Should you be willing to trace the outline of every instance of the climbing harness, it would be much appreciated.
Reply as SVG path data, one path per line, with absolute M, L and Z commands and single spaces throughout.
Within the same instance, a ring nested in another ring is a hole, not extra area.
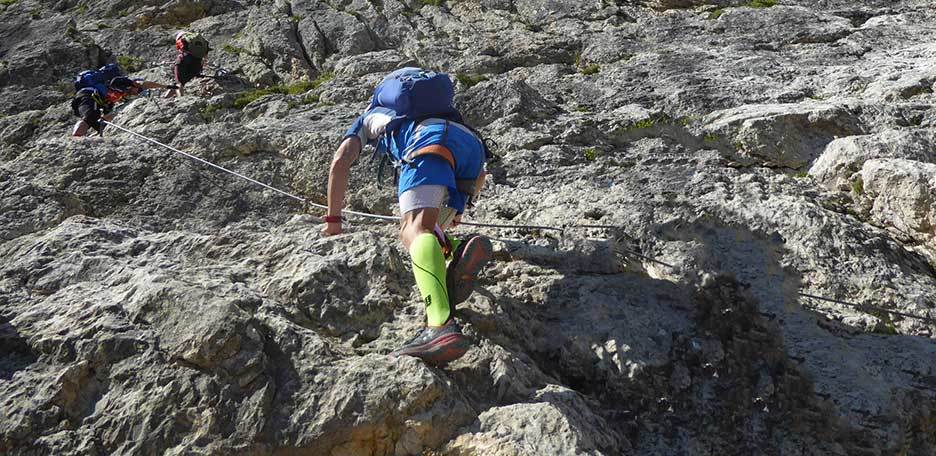
M 313 207 L 327 210 L 327 206 L 315 203 L 305 198 L 284 191 L 234 171 L 215 164 L 194 155 L 190 154 L 111 122 L 102 119 L 101 122 L 128 133 L 136 137 L 157 145 L 211 167 L 230 174 L 302 203 L 305 208 Z M 461 221 L 460 225 L 480 227 L 526 230 L 553 231 L 563 232 L 567 229 L 575 228 L 586 229 L 618 229 L 616 225 L 590 224 L 582 224 L 565 227 L 543 226 L 539 225 L 499 224 Z M 936 324 L 936 318 L 916 315 L 867 304 L 856 304 L 830 298 L 799 292 L 799 296 L 833 303 L 861 310 L 867 309 L 894 314 L 907 318 L 916 319 L 931 324 Z M 386 216 L 343 209 L 342 213 L 361 217 L 387 221 L 400 221 L 400 216 Z M 672 265 L 619 246 L 617 249 L 645 260 L 671 268 L 676 268 Z

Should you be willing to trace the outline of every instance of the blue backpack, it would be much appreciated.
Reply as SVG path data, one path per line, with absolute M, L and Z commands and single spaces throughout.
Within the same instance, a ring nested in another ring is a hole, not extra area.
M 90 88 L 96 91 L 100 96 L 104 96 L 107 92 L 109 82 L 116 77 L 123 76 L 122 71 L 116 63 L 110 63 L 96 70 L 87 70 L 80 73 L 76 78 L 74 82 L 74 87 L 76 92 L 80 91 L 83 89 Z
M 429 71 L 414 67 L 406 67 L 388 74 L 375 89 L 369 109 L 378 106 L 391 109 L 397 114 L 385 128 L 390 131 L 399 120 L 410 119 L 420 121 L 430 117 L 435 117 L 459 123 L 471 130 L 482 142 L 486 160 L 492 161 L 498 158 L 492 151 L 489 142 L 496 147 L 496 142 L 483 137 L 479 131 L 465 122 L 462 116 L 454 106 L 454 85 L 447 74 Z
M 448 75 L 413 67 L 407 67 L 395 71 L 386 76 L 375 89 L 371 103 L 370 108 L 379 106 L 393 110 L 396 114 L 395 119 L 424 119 L 430 117 L 438 117 L 461 122 L 461 117 L 454 106 L 454 86 Z
M 496 159 L 489 147 L 488 142 L 476 129 L 465 123 L 462 116 L 454 106 L 454 85 L 447 74 L 429 71 L 414 67 L 406 67 L 388 74 L 375 89 L 369 108 L 382 107 L 393 110 L 395 115 L 386 127 L 386 131 L 391 131 L 402 121 L 407 119 L 421 121 L 431 117 L 444 119 L 462 124 L 469 129 L 481 140 L 486 160 Z M 382 180 L 384 168 L 390 156 L 389 153 L 380 154 L 381 146 L 374 150 L 375 155 L 381 155 L 377 176 L 378 182 Z M 394 184 L 397 181 L 395 173 Z

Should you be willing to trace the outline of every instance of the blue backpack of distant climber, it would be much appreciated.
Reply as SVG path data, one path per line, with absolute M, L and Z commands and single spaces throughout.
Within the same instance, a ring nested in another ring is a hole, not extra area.
M 123 75 L 122 71 L 116 63 L 110 63 L 96 70 L 87 70 L 80 73 L 76 78 L 74 82 L 74 87 L 76 92 L 86 88 L 91 88 L 98 92 L 100 96 L 106 95 L 109 82 L 114 78 Z
M 375 89 L 371 103 L 370 108 L 379 106 L 393 110 L 396 114 L 395 119 L 424 119 L 430 117 L 437 117 L 450 119 L 456 115 L 460 121 L 460 116 L 454 106 L 454 86 L 448 75 L 413 67 L 407 67 L 395 71 L 386 76 L 383 80 Z

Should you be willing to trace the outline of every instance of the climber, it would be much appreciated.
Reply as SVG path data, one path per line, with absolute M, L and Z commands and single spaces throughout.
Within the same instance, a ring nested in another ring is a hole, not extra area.
M 90 127 L 94 128 L 99 134 L 103 135 L 104 124 L 100 120 L 110 121 L 112 117 L 111 113 L 116 103 L 127 97 L 137 95 L 144 89 L 167 89 L 176 87 L 147 81 L 134 80 L 122 75 L 107 79 L 108 82 L 100 82 L 94 83 L 94 81 L 110 75 L 106 70 L 110 65 L 98 70 L 92 70 L 81 74 L 76 81 L 76 87 L 77 91 L 71 103 L 73 114 L 81 119 L 73 126 L 72 137 L 80 137 L 86 135 Z
M 173 74 L 177 88 L 167 91 L 164 97 L 182 96 L 184 91 L 184 86 L 194 78 L 200 76 L 205 64 L 205 58 L 210 48 L 206 39 L 200 34 L 193 32 L 179 31 L 175 37 L 175 45 L 177 52 L 177 56 L 173 66 Z
M 350 127 L 332 159 L 328 181 L 328 206 L 323 233 L 331 235 L 342 233 L 341 213 L 348 185 L 349 167 L 361 153 L 364 144 L 374 145 L 394 162 L 399 172 L 397 189 L 401 216 L 400 239 L 411 256 L 413 273 L 421 297 L 426 307 L 427 326 L 413 339 L 389 356 L 411 355 L 440 366 L 463 355 L 470 344 L 452 315 L 455 305 L 465 300 L 471 293 L 478 274 L 492 257 L 492 245 L 486 237 L 476 235 L 460 241 L 447 236 L 443 230 L 458 223 L 463 212 L 477 196 L 484 181 L 488 149 L 475 131 L 466 125 L 452 103 L 454 89 L 448 75 L 405 67 L 388 75 L 376 88 L 370 107 Z

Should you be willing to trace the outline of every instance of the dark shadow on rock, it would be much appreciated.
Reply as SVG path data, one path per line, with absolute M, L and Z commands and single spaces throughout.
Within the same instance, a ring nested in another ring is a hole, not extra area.
M 290 407 L 275 407 L 274 404 L 293 404 L 296 400 L 295 395 L 300 391 L 304 380 L 297 370 L 291 357 L 278 342 L 269 329 L 261 325 L 259 331 L 263 334 L 264 346 L 263 351 L 269 359 L 266 369 L 267 381 L 271 384 L 262 404 L 258 404 L 258 428 L 254 437 L 255 442 L 275 444 L 281 429 L 289 428 L 289 423 L 291 418 Z
M 776 233 L 756 232 L 742 226 L 729 226 L 713 220 L 699 220 L 681 226 L 661 226 L 660 240 L 683 244 L 702 284 L 696 296 L 696 330 L 683 352 L 691 353 L 697 344 L 693 340 L 717 338 L 723 354 L 720 363 L 707 362 L 709 371 L 728 362 L 730 381 L 705 379 L 709 385 L 730 385 L 734 399 L 725 403 L 731 413 L 724 419 L 741 415 L 730 408 L 742 403 L 748 415 L 736 425 L 747 426 L 743 434 L 752 445 L 759 441 L 769 444 L 744 447 L 746 451 L 773 453 L 780 450 L 779 426 L 797 439 L 825 452 L 844 451 L 848 454 L 886 452 L 893 448 L 924 449 L 910 454 L 931 454 L 936 445 L 934 434 L 916 431 L 934 405 L 934 398 L 918 401 L 905 398 L 927 396 L 936 377 L 928 361 L 936 352 L 934 340 L 916 336 L 879 335 L 829 319 L 799 295 L 803 280 L 800 272 L 784 265 L 785 240 Z M 900 431 L 887 432 L 880 429 L 883 421 Z M 727 435 L 728 429 L 718 429 L 712 434 Z M 719 274 L 716 279 L 700 270 Z M 689 375 L 694 388 L 696 383 L 696 375 Z M 907 252 L 893 252 L 904 259 Z M 730 284 L 721 274 L 731 275 Z M 725 367 L 716 370 L 724 377 Z M 692 365 L 684 363 L 692 374 Z
M 829 415 L 813 394 L 810 380 L 799 372 L 786 353 L 778 326 L 760 312 L 757 301 L 733 277 L 716 277 L 697 288 L 634 274 L 605 277 L 606 286 L 586 293 L 604 295 L 602 301 L 611 302 L 606 313 L 571 322 L 567 315 L 589 312 L 582 307 L 590 298 L 581 292 L 578 300 L 569 300 L 567 290 L 582 286 L 579 280 L 561 281 L 547 299 L 554 302 L 548 324 L 552 342 L 535 353 L 539 366 L 592 400 L 598 411 L 638 450 L 642 448 L 666 448 L 675 452 L 684 445 L 679 434 L 690 433 L 697 444 L 712 448 L 715 454 L 770 453 L 779 451 L 775 429 L 782 428 L 793 434 L 810 435 L 812 428 L 831 429 Z M 736 436 L 736 440 L 718 436 Z
M 38 360 L 37 356 L 32 351 L 27 342 L 9 322 L 2 316 L 0 316 L 0 380 L 10 380 L 16 372 L 26 368 Z
M 537 283 L 547 283 L 541 294 L 539 288 L 529 299 L 517 297 L 519 290 L 496 297 L 483 287 L 476 291 L 503 311 L 492 316 L 463 306 L 457 312 L 469 321 L 481 336 L 503 347 L 513 355 L 542 371 L 542 384 L 529 386 L 540 390 L 554 381 L 580 392 L 591 410 L 608 422 L 615 435 L 613 446 L 600 449 L 608 454 L 619 454 L 631 451 L 640 426 L 636 421 L 635 409 L 652 406 L 655 395 L 638 382 L 626 380 L 630 372 L 646 370 L 643 366 L 666 365 L 669 347 L 675 336 L 688 330 L 691 324 L 691 309 L 685 307 L 692 290 L 685 286 L 635 273 L 623 272 L 613 242 L 590 240 L 557 240 L 555 245 L 535 245 L 517 241 L 508 241 L 506 250 L 499 255 L 499 261 L 523 261 L 538 270 Z M 502 403 L 481 403 L 479 409 L 509 403 L 530 401 L 515 394 L 498 398 Z M 468 390 L 483 382 L 462 380 Z
M 710 222 L 665 230 L 660 240 L 685 241 L 700 272 L 682 275 L 680 282 L 655 279 L 640 273 L 613 272 L 600 267 L 602 255 L 614 257 L 614 248 L 550 252 L 548 246 L 508 246 L 500 261 L 521 260 L 532 266 L 529 274 L 541 274 L 534 283 L 550 283 L 539 298 L 534 290 L 496 296 L 479 292 L 503 311 L 501 315 L 487 315 L 472 309 L 459 309 L 480 335 L 518 355 L 527 356 L 544 375 L 582 394 L 594 412 L 603 417 L 630 447 L 601 448 L 611 453 L 660 451 L 675 454 L 693 447 L 710 449 L 711 454 L 780 454 L 791 445 L 810 449 L 809 454 L 835 454 L 883 450 L 905 443 L 926 453 L 933 448 L 932 435 L 912 431 L 924 425 L 928 399 L 918 406 L 901 399 L 905 413 L 883 412 L 856 420 L 842 418 L 843 406 L 854 405 L 835 396 L 839 386 L 822 370 L 846 361 L 821 358 L 835 352 L 821 348 L 843 343 L 817 325 L 815 315 L 799 306 L 800 274 L 781 265 L 782 239 L 777 236 Z M 878 335 L 859 335 L 859 347 L 840 350 L 840 354 L 852 351 L 867 359 L 876 359 Z M 902 397 L 919 397 L 924 388 L 883 384 Z M 875 430 L 875 418 L 891 422 L 901 430 L 897 438 Z M 931 343 L 918 338 L 898 336 L 892 343 L 901 348 Z M 914 381 L 923 385 L 932 379 L 921 369 Z M 883 407 L 895 406 L 894 400 L 882 397 L 878 400 Z
M 821 308 L 855 309 L 855 307 L 808 298 L 800 295 L 804 291 L 802 276 L 799 272 L 783 264 L 782 258 L 788 254 L 784 238 L 778 234 L 751 231 L 746 227 L 725 225 L 709 220 L 698 220 L 691 223 L 663 224 L 656 231 L 661 241 L 675 241 L 689 245 L 693 264 L 698 270 L 686 274 L 690 280 L 697 280 L 701 270 L 733 274 L 761 302 L 762 312 L 787 319 L 818 319 L 818 324 L 835 333 L 864 333 L 868 329 L 838 321 L 822 312 Z M 888 263 L 897 266 L 904 275 L 928 275 L 932 267 L 923 256 L 883 236 L 856 234 L 853 242 L 865 249 L 872 249 L 884 256 Z M 894 334 L 893 320 L 904 317 L 889 313 L 887 309 L 867 307 L 856 310 L 877 317 L 880 321 L 874 332 Z M 859 250 L 834 252 L 845 258 L 858 255 Z M 859 304 L 836 295 L 822 297 L 838 299 L 851 304 Z

